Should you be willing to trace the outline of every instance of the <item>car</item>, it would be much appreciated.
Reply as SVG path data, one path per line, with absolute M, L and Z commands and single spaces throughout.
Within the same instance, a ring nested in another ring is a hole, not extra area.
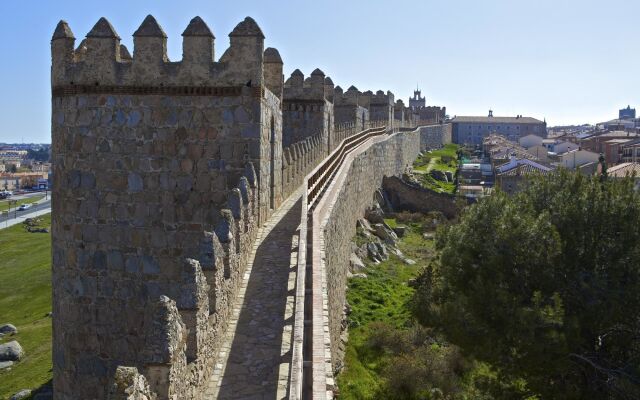
M 28 209 L 31 208 L 32 205 L 30 204 L 23 204 L 19 206 L 18 211 L 23 211 Z

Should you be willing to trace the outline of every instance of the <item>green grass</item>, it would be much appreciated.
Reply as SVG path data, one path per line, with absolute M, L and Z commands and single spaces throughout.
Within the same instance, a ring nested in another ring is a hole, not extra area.
M 414 163 L 413 169 L 419 173 L 421 184 L 425 187 L 440 192 L 455 193 L 455 184 L 452 182 L 446 182 L 438 181 L 429 175 L 430 170 L 451 171 L 455 177 L 458 166 L 457 153 L 459 147 L 455 144 L 446 144 L 442 149 L 435 150 L 418 157 Z M 449 158 L 448 162 L 443 161 L 443 158 Z
M 43 233 L 27 233 L 22 223 L 0 231 L 0 294 L 0 324 L 11 323 L 18 328 L 18 335 L 0 338 L 0 344 L 16 339 L 25 350 L 25 357 L 8 371 L 0 372 L 0 399 L 7 399 L 21 389 L 29 388 L 34 389 L 50 380 L 52 375 L 51 345 L 52 341 L 51 318 L 45 315 L 51 311 L 51 235 Z M 50 214 L 42 216 L 42 226 L 50 226 Z
M 394 255 L 380 265 L 368 264 L 366 271 L 367 279 L 354 278 L 349 281 L 347 299 L 351 307 L 349 337 L 345 357 L 345 369 L 338 377 L 338 385 L 340 389 L 340 398 L 349 400 L 377 398 L 381 383 L 381 369 L 389 356 L 372 349 L 367 342 L 372 332 L 371 322 L 382 322 L 401 329 L 409 326 L 412 319 L 408 304 L 415 290 L 406 284 L 412 278 L 416 277 L 419 271 L 432 254 L 432 241 L 423 239 L 417 225 L 410 225 L 399 245 L 402 253 L 418 262 L 414 265 L 407 265 Z M 384 220 L 390 226 L 397 226 L 395 219 Z
M 18 200 L 16 204 L 11 203 L 11 208 L 12 210 L 21 205 L 24 204 L 37 202 L 45 197 L 44 195 L 39 195 L 41 196 L 35 196 L 25 199 Z M 0 203 L 0 212 L 8 210 L 10 205 L 9 200 L 1 200 Z

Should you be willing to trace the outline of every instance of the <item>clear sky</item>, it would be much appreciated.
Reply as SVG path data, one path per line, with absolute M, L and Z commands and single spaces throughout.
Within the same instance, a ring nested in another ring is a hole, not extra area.
M 307 76 L 317 66 L 345 89 L 354 83 L 360 90 L 390 90 L 405 103 L 418 83 L 430 105 L 445 105 L 449 115 L 485 115 L 490 107 L 500 116 L 521 114 L 547 120 L 550 125 L 599 122 L 616 117 L 618 109 L 627 105 L 640 106 L 640 54 L 638 50 L 640 1 L 634 0 L 365 0 L 288 1 L 272 0 L 147 0 L 109 1 L 43 0 L 1 0 L 0 5 L 1 24 L 0 101 L 0 142 L 50 142 L 50 39 L 58 19 L 66 19 L 79 42 L 102 15 L 109 19 L 132 52 L 132 34 L 148 13 L 154 15 L 167 33 L 170 60 L 181 59 L 181 33 L 193 16 L 201 15 L 216 35 L 216 58 L 228 47 L 228 33 L 246 16 L 253 16 L 266 35 L 265 45 L 278 48 L 285 63 L 285 78 L 297 67 Z

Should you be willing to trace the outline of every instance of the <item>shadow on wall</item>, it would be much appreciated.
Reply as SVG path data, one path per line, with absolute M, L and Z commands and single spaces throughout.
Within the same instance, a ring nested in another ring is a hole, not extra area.
M 383 188 L 394 209 L 398 211 L 405 211 L 426 213 L 436 211 L 443 213 L 448 218 L 452 218 L 456 216 L 458 212 L 456 201 L 457 196 L 445 193 L 439 193 L 422 187 L 409 184 L 397 177 L 383 177 Z
M 285 374 L 288 382 L 290 369 L 280 371 L 281 366 L 290 365 L 292 353 L 290 347 L 292 341 L 293 311 L 294 293 L 289 293 L 289 279 L 296 266 L 291 264 L 292 246 L 297 245 L 292 242 L 301 218 L 302 201 L 300 198 L 294 205 L 261 242 L 256 252 L 244 299 L 238 320 L 221 384 L 218 399 L 245 398 L 276 398 L 278 391 L 279 375 Z

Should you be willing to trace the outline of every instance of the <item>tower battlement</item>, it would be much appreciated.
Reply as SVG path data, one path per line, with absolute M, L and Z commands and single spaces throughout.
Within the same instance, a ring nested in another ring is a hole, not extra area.
M 317 68 L 305 79 L 303 74 L 298 68 L 291 74 L 290 78 L 285 81 L 284 88 L 284 100 L 315 100 L 322 101 L 324 100 L 333 101 L 334 93 L 333 83 L 329 77 L 325 75 L 323 71 Z
M 215 61 L 215 35 L 200 17 L 193 18 L 182 34 L 183 54 L 181 61 L 170 61 L 167 55 L 167 35 L 153 16 L 148 15 L 133 35 L 134 41 L 133 57 L 121 42 L 121 38 L 106 18 L 101 18 L 89 32 L 79 46 L 75 48 L 75 36 L 65 20 L 58 23 L 51 41 L 52 57 L 52 85 L 55 93 L 59 91 L 98 91 L 103 87 L 116 86 L 131 87 L 132 91 L 142 91 L 145 86 L 162 87 L 165 93 L 178 93 L 186 87 L 199 86 L 203 94 L 216 95 L 226 88 L 245 85 L 251 87 L 263 85 L 265 80 L 264 36 L 259 26 L 252 18 L 248 17 L 238 24 L 229 35 L 230 47 Z
M 183 33 L 183 58 L 175 63 L 167 57 L 167 36 L 153 16 L 147 16 L 133 35 L 134 47 L 130 54 L 110 22 L 101 17 L 76 49 L 74 34 L 64 20 L 58 24 L 52 38 L 52 154 L 55 177 L 52 223 L 54 322 L 54 386 L 57 399 L 107 398 L 106 392 L 119 367 L 134 368 L 145 376 L 151 391 L 163 399 L 201 389 L 207 382 L 259 227 L 282 202 L 282 61 L 276 49 L 264 49 L 264 35 L 254 20 L 247 17 L 230 32 L 230 47 L 215 61 L 214 34 L 200 17 L 193 18 Z M 183 326 L 179 333 L 165 333 L 173 327 Z

